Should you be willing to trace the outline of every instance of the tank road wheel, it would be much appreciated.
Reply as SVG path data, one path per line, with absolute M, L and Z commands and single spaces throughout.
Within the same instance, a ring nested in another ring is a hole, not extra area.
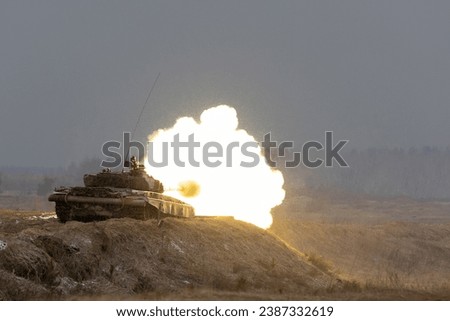
M 56 202 L 55 207 L 56 214 L 58 218 L 61 223 L 65 223 L 71 219 L 71 208 L 65 203 L 60 202 Z

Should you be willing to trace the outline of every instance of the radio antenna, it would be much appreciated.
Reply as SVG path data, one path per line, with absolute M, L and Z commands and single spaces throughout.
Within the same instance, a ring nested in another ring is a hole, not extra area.
M 160 72 L 159 72 L 153 83 L 153 84 L 143 105 L 140 113 L 134 128 L 131 134 L 131 141 L 133 141 L 135 133 L 139 124 L 139 123 L 144 111 L 147 104 L 155 86 L 159 78 L 160 74 Z M 130 150 L 128 150 L 125 159 L 125 164 L 124 162 L 125 167 L 128 167 L 127 164 L 129 164 L 128 158 L 129 156 Z

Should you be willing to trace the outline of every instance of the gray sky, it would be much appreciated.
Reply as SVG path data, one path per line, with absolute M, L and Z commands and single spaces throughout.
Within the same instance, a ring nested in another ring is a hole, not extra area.
M 172 125 L 177 117 L 187 115 L 198 116 L 204 108 L 227 103 L 237 108 L 241 126 L 257 137 L 271 130 L 276 138 L 295 140 L 299 145 L 309 139 L 323 139 L 325 130 L 334 130 L 337 138 L 351 140 L 347 148 L 431 146 L 450 146 L 450 1 L 381 0 L 373 1 L 185 1 L 31 1 L 1 0 L 0 7 L 0 165 L 41 166 L 65 165 L 92 156 L 99 156 L 102 143 L 110 139 L 120 139 L 122 131 L 131 131 L 152 83 L 159 71 L 161 75 L 142 119 L 136 139 L 144 139 L 152 130 Z

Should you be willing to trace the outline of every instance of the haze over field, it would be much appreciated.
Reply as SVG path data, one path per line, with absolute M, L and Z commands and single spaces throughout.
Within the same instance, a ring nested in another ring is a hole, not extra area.
M 225 103 L 237 108 L 242 126 L 258 138 L 270 130 L 277 139 L 295 140 L 300 145 L 309 139 L 322 139 L 325 130 L 333 130 L 339 139 L 350 139 L 349 148 L 435 146 L 444 148 L 449 145 L 450 91 L 450 44 L 448 40 L 450 3 L 446 1 L 425 2 L 421 1 L 285 1 L 281 3 L 268 1 L 229 1 L 225 2 L 163 1 L 104 2 L 100 1 L 7 1 L 0 2 L 0 165 L 38 166 L 53 167 L 100 156 L 101 144 L 110 139 L 120 140 L 123 131 L 131 131 L 153 80 L 160 71 L 161 75 L 135 138 L 145 142 L 148 130 L 168 127 L 181 115 L 199 116 L 205 108 Z

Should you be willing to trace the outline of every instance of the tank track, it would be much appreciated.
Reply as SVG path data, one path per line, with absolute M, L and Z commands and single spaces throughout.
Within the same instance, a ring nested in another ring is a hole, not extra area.
M 70 206 L 64 203 L 60 202 L 56 202 L 55 207 L 55 211 L 58 218 L 61 223 L 65 223 L 70 220 L 71 220 L 71 210 Z

